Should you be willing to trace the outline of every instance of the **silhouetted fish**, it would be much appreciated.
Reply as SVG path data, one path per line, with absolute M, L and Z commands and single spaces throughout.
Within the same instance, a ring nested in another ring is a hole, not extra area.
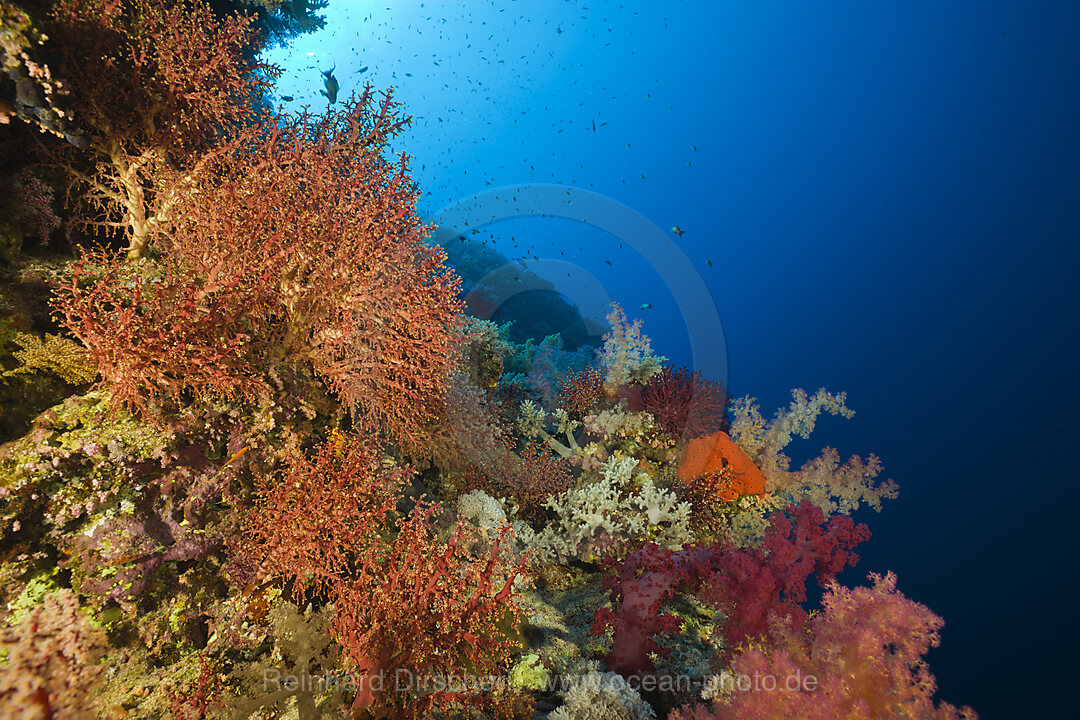
M 325 90 L 319 92 L 327 98 L 330 103 L 335 103 L 337 98 L 338 92 L 340 88 L 338 80 L 332 75 L 336 66 L 329 71 L 320 71 L 325 77 Z

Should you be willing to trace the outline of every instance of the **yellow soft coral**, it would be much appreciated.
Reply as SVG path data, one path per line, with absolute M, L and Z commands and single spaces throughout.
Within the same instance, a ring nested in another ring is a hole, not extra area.
M 890 480 L 875 482 L 882 469 L 881 459 L 871 453 L 865 460 L 856 455 L 842 463 L 836 449 L 825 447 L 819 457 L 809 460 L 799 470 L 792 470 L 790 457 L 782 451 L 795 437 L 808 438 L 815 427 L 817 419 L 823 412 L 850 419 L 855 413 L 846 406 L 846 393 L 831 393 L 821 389 L 811 396 L 801 389 L 792 390 L 793 400 L 788 408 L 779 410 L 770 422 L 764 419 L 754 398 L 748 397 L 734 401 L 731 406 L 731 438 L 764 474 L 768 498 L 776 508 L 808 499 L 821 509 L 827 517 L 837 513 L 848 515 L 863 504 L 880 511 L 881 500 L 895 498 L 898 493 L 896 485 Z
M 46 334 L 44 341 L 33 335 L 19 332 L 15 336 L 13 340 L 23 348 L 13 353 L 19 364 L 16 368 L 0 373 L 0 377 L 39 372 L 51 372 L 69 384 L 78 385 L 93 381 L 97 375 L 97 371 L 92 366 L 84 349 L 74 341 L 59 335 Z

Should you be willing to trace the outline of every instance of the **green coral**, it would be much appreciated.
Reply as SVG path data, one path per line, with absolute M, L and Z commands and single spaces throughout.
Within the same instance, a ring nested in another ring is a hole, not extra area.
M 9 614 L 6 619 L 8 625 L 16 625 L 31 613 L 33 609 L 41 604 L 47 595 L 57 591 L 59 587 L 56 582 L 55 577 L 59 569 L 55 567 L 50 569 L 37 571 L 29 578 L 23 590 L 7 607 Z
M 560 675 L 577 674 L 598 668 L 597 660 L 610 650 L 610 636 L 593 636 L 591 630 L 596 608 L 606 603 L 606 592 L 602 586 L 601 573 L 584 574 L 569 590 L 550 586 L 524 591 L 520 597 L 530 634 L 540 638 L 531 643 L 533 651 L 545 665 Z
M 542 663 L 538 655 L 534 653 L 526 655 L 511 669 L 510 678 L 511 687 L 538 691 L 546 689 L 550 680 L 551 672 Z
M 5 377 L 28 373 L 51 372 L 68 384 L 77 385 L 93 381 L 97 375 L 97 371 L 90 363 L 86 352 L 78 343 L 59 335 L 46 334 L 44 341 L 35 335 L 19 332 L 12 338 L 22 349 L 13 353 L 19 364 L 15 369 L 3 371 L 0 376 Z
M 69 520 L 82 516 L 92 507 L 114 505 L 127 484 L 125 480 L 132 466 L 150 460 L 163 458 L 174 442 L 171 436 L 135 419 L 122 410 L 110 419 L 108 393 L 102 389 L 80 396 L 71 397 L 41 415 L 30 433 L 0 447 L 0 539 L 8 536 L 24 525 L 45 518 L 54 527 L 59 527 Z

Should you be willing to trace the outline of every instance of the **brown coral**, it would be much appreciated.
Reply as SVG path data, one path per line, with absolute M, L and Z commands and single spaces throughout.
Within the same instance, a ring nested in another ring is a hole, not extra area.
M 71 591 L 62 590 L 49 595 L 18 624 L 11 627 L 0 624 L 0 648 L 8 652 L 6 664 L 0 676 L 0 717 L 6 718 L 71 720 L 90 717 L 95 688 L 101 668 L 95 664 L 107 647 L 103 631 L 92 626 L 79 611 L 76 597 Z

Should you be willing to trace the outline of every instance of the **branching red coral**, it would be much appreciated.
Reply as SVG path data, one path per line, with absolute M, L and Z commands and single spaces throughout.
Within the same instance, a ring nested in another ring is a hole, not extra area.
M 558 405 L 569 413 L 573 417 L 579 419 L 589 414 L 603 396 L 603 388 L 604 376 L 595 368 L 589 367 L 565 379 L 559 387 L 559 394 Z
M 239 555 L 252 557 L 259 562 L 262 576 L 281 576 L 293 581 L 297 591 L 303 594 L 316 593 L 332 597 L 342 579 L 352 571 L 359 559 L 378 542 L 376 534 L 387 521 L 387 514 L 395 508 L 396 494 L 407 473 L 401 470 L 384 468 L 371 446 L 356 436 L 336 433 L 317 449 L 314 461 L 297 456 L 276 481 L 266 478 L 258 480 L 262 496 L 250 513 L 241 539 L 234 550 Z
M 125 405 L 151 419 L 164 398 L 178 404 L 190 392 L 240 400 L 252 399 L 269 387 L 261 377 L 267 365 L 267 347 L 254 332 L 258 309 L 266 306 L 266 294 L 258 295 L 258 288 L 241 288 L 244 278 L 241 265 L 224 266 L 203 281 L 189 273 L 188 269 L 168 259 L 159 267 L 160 277 L 150 277 L 140 268 L 124 261 L 122 255 L 103 250 L 88 250 L 72 266 L 64 284 L 56 290 L 53 301 L 58 317 L 72 334 L 81 341 L 111 392 L 113 412 Z
M 668 366 L 649 381 L 642 392 L 642 408 L 653 415 L 659 425 L 669 434 L 675 437 L 695 438 L 702 435 L 726 429 L 727 425 L 725 414 L 728 398 L 722 383 L 707 380 L 697 371 L 691 373 L 688 369 Z
M 526 577 L 525 560 L 514 561 L 509 550 L 509 526 L 504 528 L 483 556 L 475 557 L 468 551 L 478 538 L 477 531 L 460 521 L 447 543 L 439 543 L 431 518 L 437 507 L 420 505 L 406 518 L 398 522 L 397 534 L 390 545 L 360 557 L 355 578 L 342 583 L 337 593 L 337 615 L 332 631 L 343 647 L 348 668 L 355 676 L 358 689 L 353 713 L 368 711 L 373 718 L 433 718 L 437 708 L 445 711 L 466 706 L 488 706 L 489 715 L 510 715 L 513 699 L 504 693 L 475 694 L 466 679 L 505 674 L 516 645 L 511 637 L 516 634 L 520 613 L 513 601 L 515 579 Z M 438 683 L 440 679 L 460 684 L 430 687 L 408 685 L 391 690 L 388 683 Z
M 166 224 L 175 207 L 175 183 L 191 165 L 195 155 L 232 131 L 253 121 L 258 112 L 255 101 L 281 72 L 272 66 L 251 60 L 257 43 L 252 16 L 240 15 L 222 19 L 202 0 L 180 3 L 163 0 L 59 0 L 51 5 L 45 28 L 50 39 L 50 64 L 71 100 L 82 150 L 63 142 L 41 146 L 50 161 L 65 170 L 93 212 L 79 212 L 77 223 L 96 230 L 123 229 L 129 240 L 128 252 L 133 258 L 142 256 L 153 236 Z
M 546 444 L 533 442 L 523 448 L 517 473 L 509 478 L 512 493 L 519 505 L 519 514 L 526 519 L 539 519 L 543 513 L 543 503 L 550 497 L 565 491 L 573 479 L 569 462 L 551 451 Z
M 423 243 L 430 229 L 420 224 L 415 207 L 418 191 L 408 176 L 406 154 L 391 163 L 381 155 L 386 144 L 409 124 L 388 92 L 380 97 L 368 86 L 357 99 L 342 102 L 342 109 L 315 120 L 307 116 L 281 118 L 247 132 L 206 159 L 184 196 L 183 215 L 167 245 L 203 278 L 234 263 L 247 268 L 247 287 L 272 287 L 275 325 L 264 330 L 275 337 L 274 362 L 308 364 L 341 399 L 364 429 L 386 432 L 403 450 L 419 452 L 426 438 L 424 428 L 441 410 L 462 320 L 456 294 L 461 280 L 443 264 L 446 254 Z
M 407 176 L 405 155 L 395 165 L 382 157 L 382 146 L 408 123 L 388 94 L 379 101 L 369 87 L 361 97 L 317 121 L 309 117 L 281 118 L 250 129 L 207 156 L 177 189 L 177 220 L 161 242 L 164 270 L 156 282 L 105 258 L 106 276 L 85 288 L 78 275 L 62 288 L 56 301 L 68 327 L 92 352 L 104 377 L 119 388 L 122 400 L 143 407 L 157 394 L 179 395 L 185 390 L 247 394 L 266 383 L 261 379 L 272 370 L 294 368 L 319 375 L 368 432 L 386 432 L 403 450 L 421 452 L 428 423 L 440 412 L 461 320 L 455 294 L 460 279 L 443 265 L 444 253 L 423 243 L 428 229 L 420 224 L 415 212 L 416 189 Z
M 499 455 L 494 460 L 470 466 L 463 477 L 460 491 L 482 490 L 495 497 L 511 496 L 518 506 L 518 517 L 527 520 L 538 521 L 542 519 L 545 511 L 543 505 L 548 498 L 565 491 L 573 480 L 571 466 L 568 460 L 553 453 L 545 442 L 533 442 L 525 445 L 520 455 L 507 446 L 503 446 Z
M 262 480 L 263 495 L 235 552 L 259 558 L 262 577 L 286 577 L 303 596 L 318 595 L 336 605 L 335 619 L 330 631 L 341 646 L 359 688 L 354 709 L 380 717 L 426 717 L 431 708 L 483 703 L 507 710 L 513 703 L 509 694 L 479 695 L 468 689 L 444 689 L 430 694 L 418 687 L 392 693 L 384 683 L 400 681 L 404 673 L 411 679 L 494 675 L 507 671 L 519 614 L 513 602 L 515 581 L 526 576 L 525 560 L 513 560 L 507 528 L 493 541 L 486 540 L 477 529 L 460 522 L 447 541 L 441 543 L 434 517 L 440 507 L 420 502 L 409 516 L 390 522 L 403 472 L 385 469 L 368 444 L 353 436 L 336 434 L 320 447 L 313 462 L 298 457 L 274 485 Z M 478 547 L 487 548 L 480 557 L 470 554 Z
M 32 167 L 26 167 L 16 174 L 0 178 L 0 217 L 7 232 L 21 240 L 18 234 L 36 232 L 40 237 L 43 244 L 47 244 L 50 232 L 60 225 L 61 221 L 52 209 L 53 197 L 53 189 L 35 175 Z

